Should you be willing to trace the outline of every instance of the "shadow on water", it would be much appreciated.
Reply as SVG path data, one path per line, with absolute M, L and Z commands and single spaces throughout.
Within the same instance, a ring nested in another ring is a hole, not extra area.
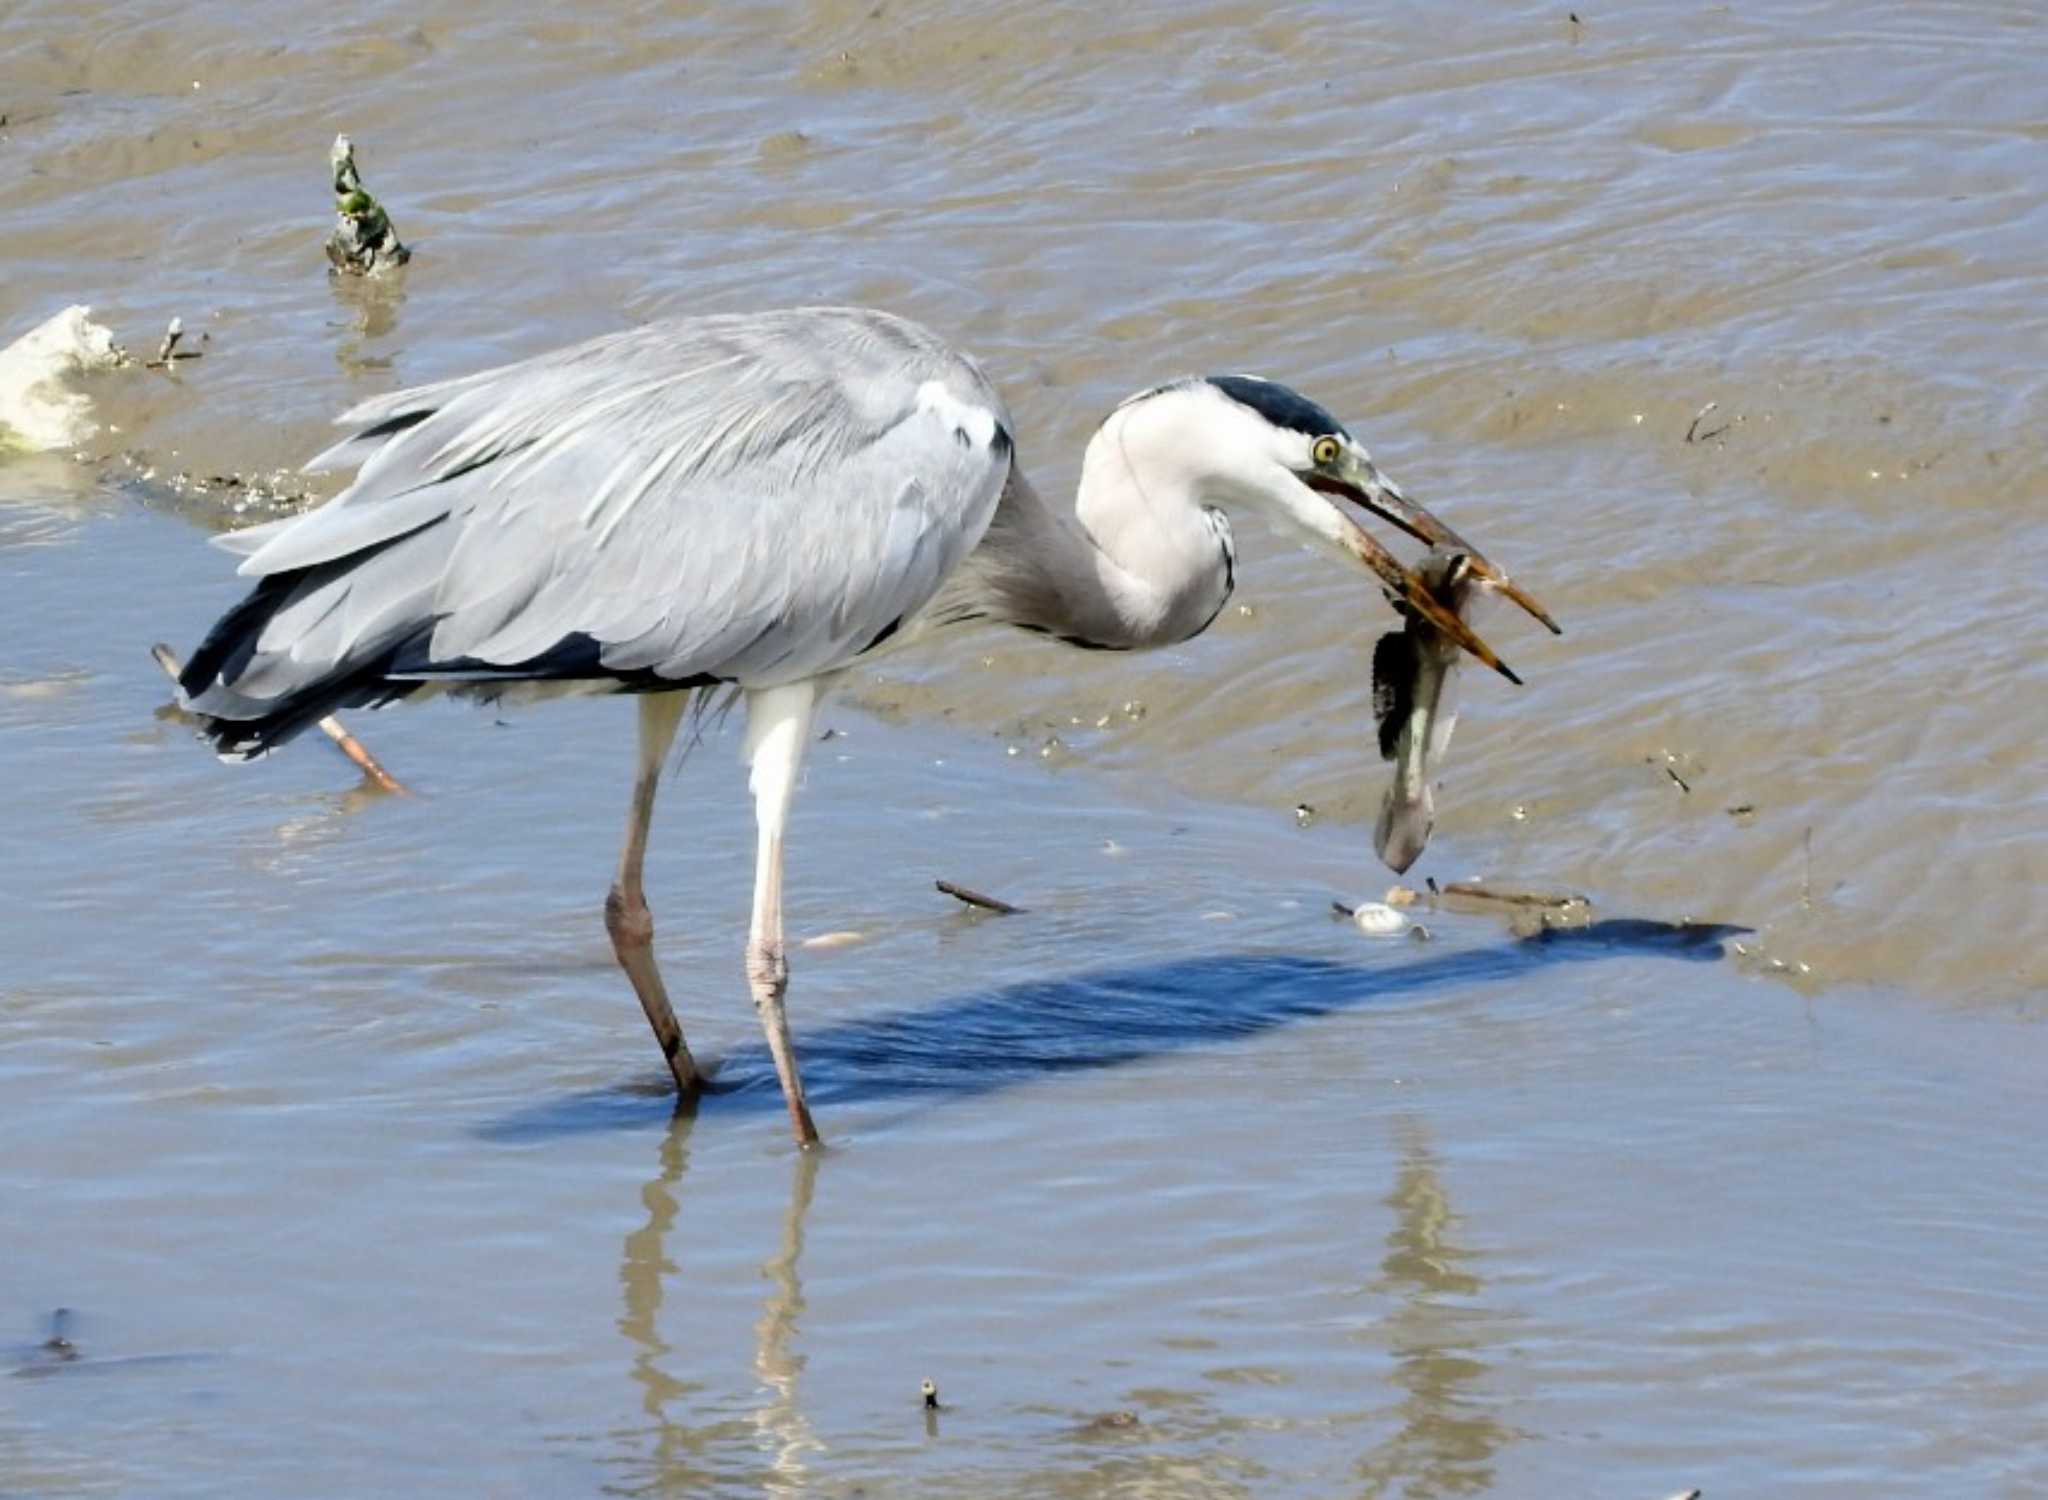
M 1725 924 L 1675 924 L 1643 919 L 1609 919 L 1578 928 L 1549 929 L 1498 945 L 1433 954 L 1408 963 L 1368 966 L 1286 954 L 1223 955 L 1018 984 L 913 1009 L 852 1020 L 798 1036 L 804 1075 L 814 1105 L 918 1096 L 972 1096 L 1051 1074 L 1128 1064 L 1190 1047 L 1228 1042 L 1363 1005 L 1428 995 L 1444 988 L 1508 982 L 1559 964 L 1645 954 L 1707 963 L 1724 957 L 1723 941 L 1749 929 Z M 520 1142 L 660 1124 L 675 1108 L 670 1091 L 615 1087 L 581 1092 L 523 1108 L 480 1127 L 485 1140 Z M 776 1077 L 764 1045 L 754 1044 L 723 1059 L 698 1107 L 706 1117 L 730 1110 L 781 1110 Z

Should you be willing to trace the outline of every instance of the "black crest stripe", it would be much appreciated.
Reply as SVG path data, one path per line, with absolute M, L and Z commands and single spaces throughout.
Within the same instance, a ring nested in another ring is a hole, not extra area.
M 1346 429 L 1323 407 L 1289 387 L 1279 383 L 1241 375 L 1207 376 L 1208 382 L 1234 401 L 1251 409 L 1276 426 L 1311 436 L 1334 434 L 1348 436 Z

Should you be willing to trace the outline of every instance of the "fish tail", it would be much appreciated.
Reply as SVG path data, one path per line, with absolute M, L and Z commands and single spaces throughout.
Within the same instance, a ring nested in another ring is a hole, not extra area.
M 1406 872 L 1425 849 L 1433 827 L 1434 817 L 1433 796 L 1426 781 L 1416 796 L 1405 795 L 1402 784 L 1406 778 L 1397 774 L 1384 796 L 1374 834 L 1375 849 L 1382 861 L 1397 874 Z

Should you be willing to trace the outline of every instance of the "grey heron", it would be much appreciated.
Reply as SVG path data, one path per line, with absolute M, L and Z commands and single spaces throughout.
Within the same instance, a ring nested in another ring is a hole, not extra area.
M 988 618 L 1098 649 L 1136 649 L 1187 641 L 1211 624 L 1234 586 L 1235 554 L 1226 507 L 1265 506 L 1373 572 L 1390 595 L 1514 681 L 1501 660 L 1342 507 L 1351 502 L 1430 544 L 1458 547 L 1476 577 L 1557 628 L 1519 587 L 1378 471 L 1366 450 L 1328 411 L 1283 385 L 1242 375 L 1181 379 L 1140 392 L 1112 410 L 1088 443 L 1074 500 L 1048 502 L 1016 466 L 1008 409 L 978 366 L 920 325 L 872 309 L 808 308 L 655 322 L 503 367 L 370 399 L 339 418 L 349 434 L 307 467 L 357 466 L 353 482 L 324 507 L 220 538 L 255 587 L 213 626 L 179 678 L 181 693 L 224 760 L 259 757 L 338 708 L 379 706 L 437 688 L 492 699 L 597 691 L 639 694 L 638 758 L 623 847 L 604 909 L 607 930 L 681 1091 L 701 1082 L 657 968 L 641 874 L 659 775 L 694 690 L 731 689 L 742 697 L 759 844 L 745 972 L 799 1143 L 818 1140 L 789 1038 L 782 914 L 783 844 L 789 806 L 821 691 L 864 656 L 945 625 Z

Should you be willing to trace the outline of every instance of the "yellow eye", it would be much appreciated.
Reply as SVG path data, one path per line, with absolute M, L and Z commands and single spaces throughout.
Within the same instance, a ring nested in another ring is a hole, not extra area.
M 1326 435 L 1316 439 L 1311 450 L 1312 459 L 1318 466 L 1327 467 L 1335 464 L 1339 456 L 1341 448 L 1338 438 Z

